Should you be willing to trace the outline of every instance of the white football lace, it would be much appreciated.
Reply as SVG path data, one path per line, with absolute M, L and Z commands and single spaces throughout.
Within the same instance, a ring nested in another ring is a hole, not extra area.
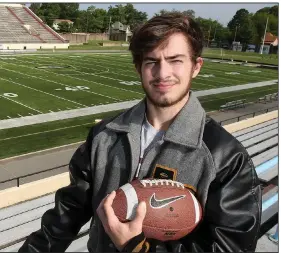
M 162 185 L 166 184 L 167 186 L 170 185 L 183 188 L 184 190 L 184 184 L 181 183 L 176 181 L 171 180 L 159 179 L 154 179 L 150 180 L 140 180 L 141 183 L 145 188 L 147 184 L 150 186 L 156 185 L 157 187 L 159 183 L 161 185 Z

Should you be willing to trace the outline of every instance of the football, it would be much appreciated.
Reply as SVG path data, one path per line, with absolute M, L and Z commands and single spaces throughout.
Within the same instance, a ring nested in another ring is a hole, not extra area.
M 202 209 L 199 202 L 190 190 L 186 189 L 183 184 L 172 180 L 152 179 L 147 179 L 143 180 L 135 180 L 122 186 L 116 191 L 116 195 L 112 205 L 115 214 L 121 222 L 127 222 L 131 220 L 135 217 L 135 211 L 138 204 L 142 201 L 146 201 L 147 212 L 143 224 L 143 231 L 146 237 L 156 239 L 162 241 L 177 240 L 189 234 L 198 224 L 202 217 Z

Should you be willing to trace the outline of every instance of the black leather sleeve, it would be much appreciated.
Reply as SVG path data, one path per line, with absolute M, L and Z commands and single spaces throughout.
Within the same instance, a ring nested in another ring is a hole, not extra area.
M 233 155 L 226 168 L 221 171 L 214 182 L 211 184 L 207 201 L 205 208 L 205 212 L 203 221 L 197 229 L 188 237 L 182 241 L 187 251 L 198 252 L 243 252 L 247 251 L 254 252 L 256 247 L 260 227 L 261 215 L 261 190 L 257 176 L 251 160 L 246 153 L 241 152 Z
M 26 240 L 23 245 L 19 250 L 19 252 L 62 252 L 66 250 L 83 225 L 89 221 L 93 213 L 91 205 L 92 193 L 92 179 L 90 163 L 92 141 L 93 137 L 93 131 L 91 130 L 86 142 L 77 149 L 72 158 L 69 165 L 70 185 L 69 185 L 58 190 L 55 195 L 55 207 L 45 212 L 42 217 L 41 224 L 41 229 L 31 234 Z

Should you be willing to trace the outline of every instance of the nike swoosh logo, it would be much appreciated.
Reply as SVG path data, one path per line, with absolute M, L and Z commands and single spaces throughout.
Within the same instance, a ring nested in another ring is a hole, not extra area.
M 176 201 L 185 197 L 187 195 L 181 195 L 168 198 L 164 199 L 156 199 L 155 194 L 154 192 L 150 199 L 150 204 L 152 208 L 161 208 L 166 206 Z

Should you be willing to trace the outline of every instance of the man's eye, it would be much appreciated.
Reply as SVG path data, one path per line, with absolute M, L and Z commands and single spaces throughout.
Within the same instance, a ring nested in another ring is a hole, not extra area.
M 151 62 L 146 62 L 146 65 L 152 65 L 156 63 L 155 61 L 149 61 Z
M 174 63 L 182 63 L 182 61 L 180 60 L 174 60 L 170 62 Z

